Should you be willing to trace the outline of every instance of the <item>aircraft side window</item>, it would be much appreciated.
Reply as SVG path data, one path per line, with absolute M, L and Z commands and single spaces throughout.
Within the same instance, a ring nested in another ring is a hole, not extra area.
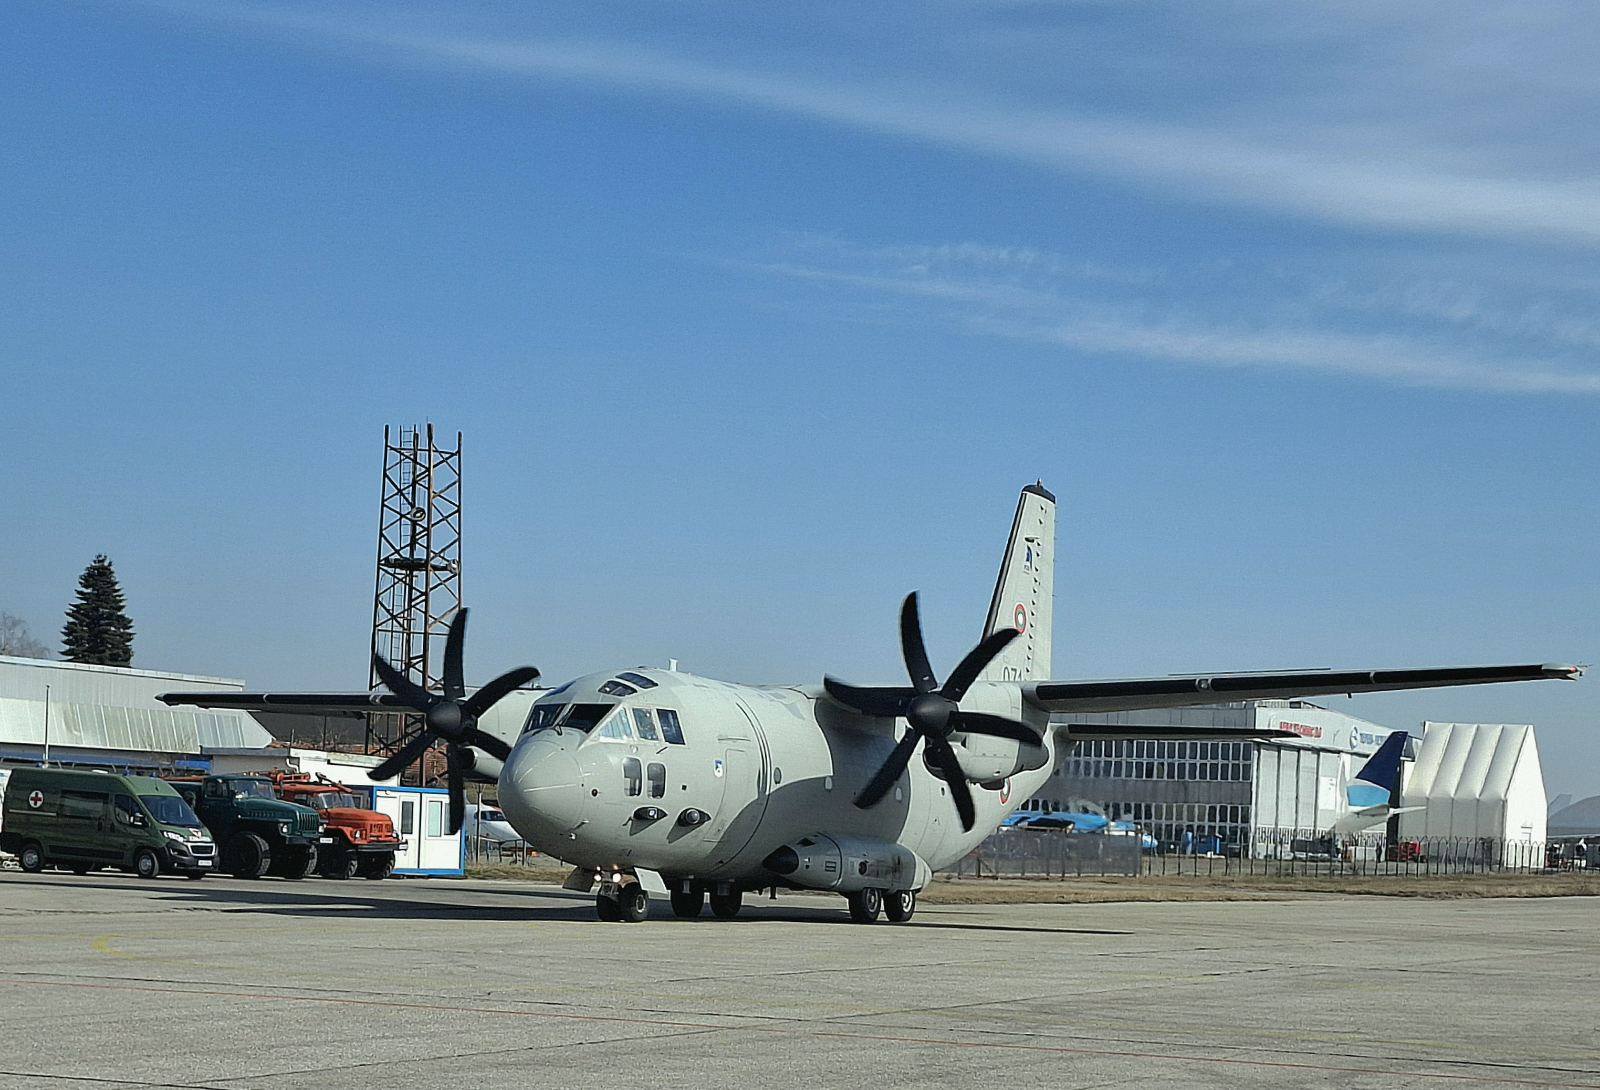
M 650 708 L 637 707 L 632 710 L 635 730 L 640 740 L 654 742 L 660 740 Z
M 666 781 L 666 771 L 663 763 L 653 762 L 648 765 L 647 770 L 649 785 L 649 797 L 654 798 L 661 798 L 665 795 Z
M 670 744 L 681 745 L 686 744 L 682 733 L 678 713 L 672 709 L 663 708 L 657 710 L 661 733 L 666 742 Z
M 642 790 L 641 763 L 637 758 L 629 757 L 623 760 L 623 770 L 625 781 L 625 788 L 627 796 L 639 796 Z

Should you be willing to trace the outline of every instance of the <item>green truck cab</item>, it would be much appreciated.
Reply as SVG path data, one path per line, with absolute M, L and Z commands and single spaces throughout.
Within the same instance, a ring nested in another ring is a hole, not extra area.
M 172 786 L 156 778 L 48 768 L 19 768 L 11 770 L 0 806 L 0 849 L 16 855 L 24 871 L 36 872 L 52 865 L 81 874 L 111 866 L 151 879 L 170 871 L 201 879 L 215 867 L 215 843 L 192 809 Z
M 236 877 L 257 878 L 268 873 L 293 880 L 307 877 L 317 866 L 319 842 L 327 841 L 325 826 L 315 810 L 279 800 L 270 780 L 262 776 L 228 774 L 169 781 L 204 823 L 221 851 L 221 868 Z

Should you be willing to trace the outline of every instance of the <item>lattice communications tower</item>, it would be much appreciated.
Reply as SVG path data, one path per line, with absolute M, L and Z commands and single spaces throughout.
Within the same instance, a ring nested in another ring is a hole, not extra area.
M 386 426 L 371 648 L 428 690 L 436 692 L 442 688 L 443 646 L 451 617 L 461 605 L 462 486 L 461 475 L 461 432 L 455 434 L 453 449 L 440 446 L 432 423 L 423 427 L 403 426 L 396 431 Z M 369 715 L 365 746 L 368 753 L 389 754 L 407 739 L 416 725 L 415 716 Z M 369 687 L 379 687 L 379 679 L 369 666 Z

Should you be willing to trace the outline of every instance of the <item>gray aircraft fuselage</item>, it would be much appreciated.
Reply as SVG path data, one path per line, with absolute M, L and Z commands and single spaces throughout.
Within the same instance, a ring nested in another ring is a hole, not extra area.
M 819 689 L 741 686 L 668 670 L 640 669 L 625 672 L 655 684 L 621 696 L 619 672 L 588 675 L 539 698 L 499 777 L 499 802 L 511 823 L 535 848 L 576 866 L 600 870 L 645 868 L 672 877 L 764 887 L 775 879 L 762 863 L 774 850 L 813 835 L 860 838 L 908 848 L 933 871 L 951 865 L 970 852 L 1051 775 L 1055 743 L 1041 710 L 1024 707 L 1017 686 L 978 683 L 961 705 L 1028 721 L 1045 737 L 1041 747 L 970 735 L 962 749 L 963 766 L 974 772 L 977 819 L 971 831 L 963 830 L 945 784 L 918 756 L 888 797 L 866 810 L 851 801 L 898 741 L 902 721 L 863 719 L 835 706 Z M 661 710 L 672 712 L 683 741 L 668 741 Z M 906 888 L 920 888 L 928 878 L 905 874 Z M 565 725 L 579 720 L 590 727 L 586 731 Z M 550 726 L 554 708 L 567 709 Z

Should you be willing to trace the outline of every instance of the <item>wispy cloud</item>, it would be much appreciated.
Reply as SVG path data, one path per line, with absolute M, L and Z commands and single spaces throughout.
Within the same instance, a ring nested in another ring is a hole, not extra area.
M 355 50 L 365 56 L 509 78 L 574 82 L 619 92 L 694 98 L 1084 176 L 1110 179 L 1185 199 L 1202 199 L 1372 230 L 1554 242 L 1587 247 L 1600 243 L 1600 192 L 1590 171 L 1559 173 L 1504 169 L 1505 155 L 1474 156 L 1471 146 L 1427 146 L 1413 134 L 1330 124 L 1304 133 L 1250 129 L 1231 117 L 1220 124 L 1162 122 L 1128 114 L 1101 117 L 1066 108 L 1015 104 L 971 88 L 900 75 L 880 83 L 819 77 L 716 63 L 615 42 L 502 38 L 437 32 L 397 32 L 380 23 L 248 7 L 180 7 L 176 10 L 240 26 L 282 31 Z
M 1389 332 L 1347 331 L 1310 324 L 1226 321 L 1194 316 L 1186 307 L 1148 298 L 1139 302 L 1070 290 L 1070 281 L 1052 285 L 1049 277 L 1016 278 L 1017 270 L 1069 269 L 1075 264 L 1058 255 L 1029 250 L 1022 262 L 1011 260 L 1009 248 L 967 244 L 923 246 L 859 246 L 834 239 L 828 248 L 838 262 L 828 266 L 791 260 L 728 262 L 733 268 L 878 297 L 896 297 L 932 308 L 932 314 L 966 333 L 1070 349 L 1076 354 L 1217 368 L 1315 372 L 1413 386 L 1520 394 L 1600 396 L 1600 370 L 1578 368 L 1535 355 L 1465 349 L 1435 339 Z M 889 269 L 883 262 L 927 252 L 944 256 L 946 267 L 934 271 L 920 265 Z

